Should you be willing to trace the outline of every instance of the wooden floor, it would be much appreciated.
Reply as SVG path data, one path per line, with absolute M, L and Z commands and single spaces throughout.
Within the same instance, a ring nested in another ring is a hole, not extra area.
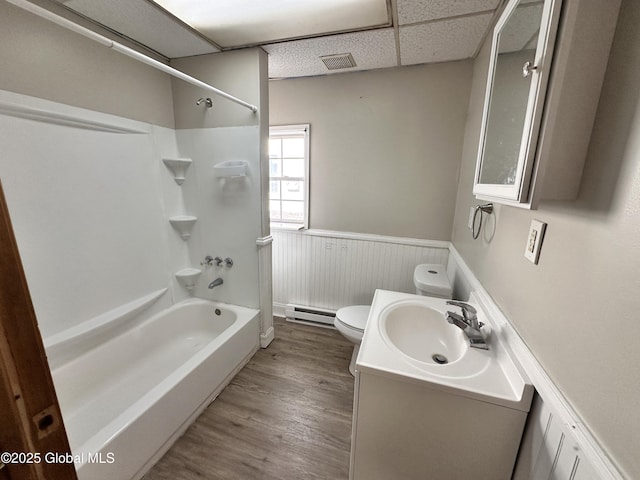
M 348 479 L 353 392 L 353 377 L 347 372 L 353 346 L 335 330 L 302 325 L 275 318 L 276 338 L 267 349 L 260 350 L 151 471 L 145 476 L 145 480 L 231 479 L 236 480 L 262 479 L 267 480 Z

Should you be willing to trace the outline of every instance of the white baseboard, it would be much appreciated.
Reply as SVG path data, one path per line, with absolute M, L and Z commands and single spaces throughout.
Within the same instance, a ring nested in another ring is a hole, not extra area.
M 275 337 L 275 333 L 274 328 L 273 326 L 270 326 L 266 332 L 260 334 L 260 344 L 261 348 L 267 348 L 272 341 L 273 341 Z

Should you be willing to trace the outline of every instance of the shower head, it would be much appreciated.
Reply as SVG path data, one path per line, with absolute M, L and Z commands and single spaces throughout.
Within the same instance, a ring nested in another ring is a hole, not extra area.
M 212 108 L 213 104 L 212 99 L 208 97 L 206 98 L 202 97 L 197 100 L 196 105 L 199 105 L 205 102 L 207 108 Z

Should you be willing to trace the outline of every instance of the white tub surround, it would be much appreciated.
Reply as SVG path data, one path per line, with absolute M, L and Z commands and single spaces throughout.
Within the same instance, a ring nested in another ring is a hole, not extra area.
M 73 454 L 77 456 L 80 479 L 137 479 L 160 457 L 195 416 L 206 406 L 258 348 L 260 328 L 258 282 L 258 255 L 254 241 L 259 236 L 260 203 L 249 181 L 242 183 L 247 189 L 231 199 L 214 187 L 211 157 L 238 150 L 258 152 L 257 126 L 200 130 L 201 149 L 184 139 L 197 153 L 180 187 L 162 159 L 183 157 L 175 130 L 0 90 L 0 141 L 5 152 L 0 172 L 39 326 L 47 347 L 52 372 Z M 225 286 L 212 292 L 206 288 L 215 272 L 182 271 L 200 262 L 209 251 L 235 260 L 233 269 L 225 269 Z M 187 212 L 199 217 L 185 242 L 168 221 Z M 190 287 L 207 295 L 216 295 L 227 303 L 187 300 Z M 92 463 L 100 453 L 107 461 L 113 453 L 114 463 Z M 257 161 L 247 179 L 259 178 Z
M 165 198 L 172 196 L 181 196 L 176 204 L 167 199 L 167 211 L 176 214 L 189 214 L 198 217 L 188 241 L 184 243 L 167 223 L 175 252 L 186 253 L 187 258 L 177 267 L 176 271 L 186 267 L 201 268 L 202 272 L 192 292 L 194 296 L 259 309 L 260 305 L 260 265 L 259 250 L 256 246 L 256 239 L 262 237 L 260 225 L 261 209 L 259 150 L 260 129 L 256 126 L 181 129 L 176 132 L 177 143 L 182 153 L 193 160 L 182 187 L 177 187 L 171 179 L 165 186 Z M 242 182 L 228 182 L 216 178 L 213 166 L 221 161 L 238 156 L 250 159 L 246 176 Z M 233 266 L 221 265 L 199 266 L 207 255 L 214 257 L 233 258 Z M 219 276 L 225 284 L 210 290 L 208 285 Z
M 172 230 L 161 207 L 158 183 L 165 166 L 156 161 L 159 136 L 170 130 L 140 122 L 0 90 L 0 140 L 5 154 L 0 164 L 0 172 L 26 275 L 43 339 L 55 339 L 58 334 L 70 335 L 89 318 L 101 322 L 103 313 L 114 311 L 137 299 L 166 288 L 170 271 L 169 232 L 179 243 L 184 243 Z
M 139 479 L 169 448 L 176 439 L 216 396 L 257 350 L 259 323 L 257 310 L 196 299 L 190 299 L 175 305 L 132 329 L 110 339 L 88 352 L 53 369 L 52 373 L 73 454 L 82 460 L 76 464 L 80 480 Z M 104 460 L 112 453 L 113 463 L 93 463 L 88 459 L 99 452 Z
M 258 250 L 259 272 L 260 306 L 261 325 L 260 330 L 260 344 L 262 348 L 266 348 L 273 340 L 275 336 L 273 325 L 273 295 L 272 256 L 272 248 L 273 236 L 269 236 L 257 238 L 256 243 Z

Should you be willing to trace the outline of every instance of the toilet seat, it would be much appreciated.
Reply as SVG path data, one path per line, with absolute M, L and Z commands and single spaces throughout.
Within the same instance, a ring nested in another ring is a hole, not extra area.
M 353 351 L 349 368 L 350 373 L 355 376 L 355 367 L 360 345 L 368 319 L 370 309 L 370 305 L 357 305 L 340 308 L 335 315 L 334 325 L 339 332 L 347 339 L 355 344 Z
M 349 306 L 341 308 L 337 311 L 334 324 L 338 323 L 342 326 L 349 329 L 354 333 L 358 333 L 362 335 L 366 326 L 370 310 L 370 305 L 356 305 L 354 306 Z

